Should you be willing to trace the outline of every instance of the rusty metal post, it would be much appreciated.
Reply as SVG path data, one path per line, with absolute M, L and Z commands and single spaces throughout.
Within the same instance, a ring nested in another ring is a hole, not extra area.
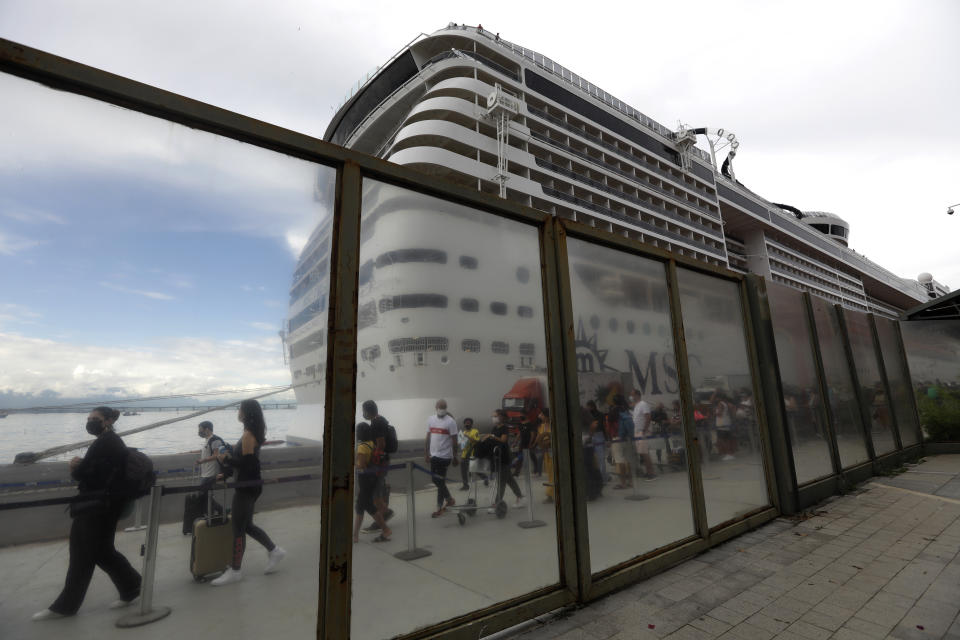
M 323 438 L 322 498 L 317 636 L 318 640 L 344 640 L 349 638 L 351 602 L 352 554 L 353 484 L 354 480 L 353 455 L 357 337 L 357 300 L 362 178 L 360 167 L 347 161 L 338 173 L 332 232 L 329 305 L 327 329 L 328 338 Z

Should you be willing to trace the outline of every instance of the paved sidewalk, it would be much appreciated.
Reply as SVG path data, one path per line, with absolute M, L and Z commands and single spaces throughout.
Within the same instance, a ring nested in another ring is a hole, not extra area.
M 576 611 L 514 635 L 519 640 L 643 640 L 647 639 L 696 640 L 706 639 L 859 640 L 933 638 L 960 639 L 960 501 L 954 492 L 960 485 L 960 454 L 932 457 L 897 476 L 873 479 L 846 496 L 832 498 L 810 510 L 806 519 L 780 518 L 750 533 L 734 539 L 645 582 L 633 586 Z

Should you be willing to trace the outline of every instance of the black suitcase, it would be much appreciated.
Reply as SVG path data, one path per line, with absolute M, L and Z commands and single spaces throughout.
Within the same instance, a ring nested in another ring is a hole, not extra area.
M 190 493 L 185 495 L 182 531 L 183 535 L 192 535 L 194 528 L 194 522 L 205 515 L 206 511 L 206 506 L 202 497 L 203 493 Z

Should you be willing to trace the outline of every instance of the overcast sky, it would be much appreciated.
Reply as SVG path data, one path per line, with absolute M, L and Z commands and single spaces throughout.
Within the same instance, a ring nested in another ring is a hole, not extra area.
M 925 270 L 952 289 L 960 288 L 960 215 L 946 216 L 947 205 L 960 201 L 960 3 L 953 0 L 841 2 L 602 2 L 549 4 L 488 1 L 477 6 L 446 2 L 384 2 L 168 2 L 0 0 L 0 36 L 181 94 L 318 137 L 351 86 L 422 32 L 431 33 L 452 21 L 483 26 L 520 45 L 537 50 L 667 126 L 718 126 L 736 132 L 741 144 L 735 164 L 737 179 L 762 196 L 803 209 L 833 211 L 851 223 L 850 246 L 898 275 L 913 278 Z M 211 216 L 209 231 L 217 215 L 234 216 L 224 237 L 207 238 L 262 255 L 272 268 L 243 271 L 238 260 L 230 283 L 238 289 L 264 287 L 260 310 L 231 313 L 231 327 L 219 332 L 201 321 L 189 332 L 174 322 L 189 290 L 206 299 L 196 272 L 163 260 L 110 259 L 129 266 L 95 279 L 95 290 L 131 297 L 146 304 L 143 317 L 155 317 L 166 304 L 170 331 L 111 339 L 78 321 L 64 330 L 63 309 L 56 313 L 13 282 L 11 264 L 29 275 L 28 265 L 43 264 L 43 250 L 62 256 L 47 230 L 71 234 L 51 201 L 44 210 L 0 209 L 0 297 L 0 351 L 26 353 L 29 340 L 63 340 L 50 350 L 77 356 L 65 369 L 73 381 L 87 349 L 155 349 L 161 342 L 171 363 L 179 357 L 170 339 L 264 341 L 269 358 L 249 362 L 251 370 L 270 368 L 270 375 L 232 376 L 230 383 L 284 383 L 273 344 L 295 255 L 320 212 L 305 204 L 263 234 L 256 224 L 273 189 L 286 187 L 263 175 L 250 187 L 242 162 L 219 178 L 225 188 L 244 183 L 259 196 L 241 193 Z M 22 378 L 9 364 L 0 370 L 0 393 Z M 110 152 L 131 173 L 129 149 Z M 132 234 L 125 237 L 130 254 L 142 255 Z M 153 156 L 152 162 L 173 163 L 168 150 Z M 210 175 L 201 171 L 195 182 L 209 187 Z M 64 382 L 63 393 L 88 390 Z M 199 194 L 181 177 L 183 193 Z M 21 115 L 23 122 L 38 122 L 38 114 Z M 163 233 L 184 231 L 172 221 Z M 214 266 L 203 262 L 200 271 L 212 275 Z M 254 273 L 265 273 L 265 283 L 250 280 Z M 152 276 L 135 282 L 136 271 Z M 60 376 L 51 368 L 40 377 Z M 32 233 L 42 221 L 47 231 Z

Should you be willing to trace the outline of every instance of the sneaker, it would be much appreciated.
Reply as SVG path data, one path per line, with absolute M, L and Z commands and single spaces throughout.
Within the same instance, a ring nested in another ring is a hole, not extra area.
M 728 461 L 736 459 L 734 458 L 736 457 L 730 454 L 728 454 L 722 457 L 723 462 L 724 461 Z
M 376 532 L 380 530 L 380 525 L 374 521 L 373 523 L 366 527 L 360 530 L 364 533 L 372 533 Z
M 470 487 L 469 485 L 465 484 L 460 487 L 460 491 L 468 491 Z
M 140 596 L 138 595 L 128 600 L 118 599 L 112 602 L 109 606 L 110 609 L 119 609 L 124 608 L 133 604 L 138 601 Z
M 274 549 L 268 552 L 268 561 L 264 570 L 264 574 L 272 573 L 281 560 L 286 556 L 286 551 L 277 545 Z
M 454 506 L 457 502 L 451 497 L 445 500 L 444 509 L 448 507 Z
M 487 509 L 487 514 L 494 515 L 492 514 L 496 514 L 496 509 L 492 507 Z
M 644 480 L 648 482 L 657 480 L 658 476 L 654 474 L 648 474 L 644 476 Z
M 56 619 L 65 617 L 64 615 L 56 612 L 48 608 L 33 614 L 31 619 L 34 621 L 39 621 L 52 619 Z
M 446 510 L 445 507 L 441 507 L 436 511 L 431 514 L 431 518 L 436 518 L 440 517 L 444 514 Z
M 234 570 L 230 567 L 228 567 L 221 576 L 211 581 L 211 585 L 216 586 L 222 586 L 238 582 L 242 580 L 242 574 L 240 570 Z

